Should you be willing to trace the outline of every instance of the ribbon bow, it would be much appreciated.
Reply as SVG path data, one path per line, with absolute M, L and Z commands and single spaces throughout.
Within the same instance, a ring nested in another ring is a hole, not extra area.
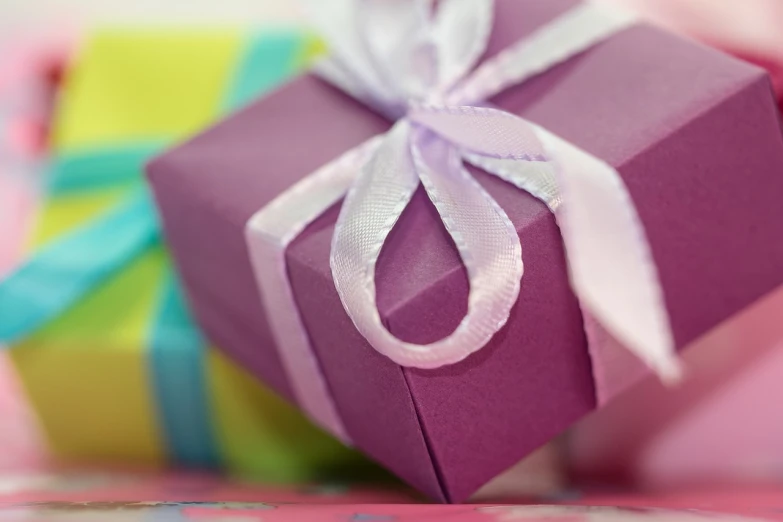
M 493 22 L 494 0 L 440 0 L 437 5 L 431 0 L 305 0 L 305 6 L 334 54 L 316 67 L 321 77 L 397 122 L 387 134 L 372 139 L 310 175 L 261 210 L 247 223 L 248 244 L 271 327 L 300 405 L 323 425 L 347 441 L 347 436 L 318 369 L 287 278 L 283 251 L 305 226 L 345 196 L 332 243 L 331 266 L 334 281 L 347 314 L 372 347 L 403 367 L 434 368 L 459 362 L 480 349 L 504 326 L 519 294 L 523 267 L 522 247 L 516 229 L 503 210 L 469 174 L 464 163 L 475 165 L 544 201 L 557 216 L 565 244 L 573 287 L 584 309 L 664 379 L 676 379 L 680 372 L 657 272 L 640 221 L 621 177 L 611 166 L 528 121 L 490 106 L 485 100 L 587 50 L 634 23 L 631 15 L 582 3 L 530 36 L 477 66 L 488 45 Z M 470 290 L 467 314 L 451 335 L 427 346 L 399 340 L 384 327 L 376 305 L 375 267 L 385 240 L 421 183 L 436 208 L 467 269 Z

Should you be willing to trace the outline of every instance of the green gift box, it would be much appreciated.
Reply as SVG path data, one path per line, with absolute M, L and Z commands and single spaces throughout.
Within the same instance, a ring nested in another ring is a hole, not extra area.
M 238 474 L 277 481 L 311 480 L 360 457 L 310 425 L 302 416 L 217 352 L 207 347 L 191 320 L 158 232 L 156 218 L 142 179 L 143 165 L 152 155 L 290 77 L 321 51 L 317 40 L 298 30 L 242 31 L 148 31 L 121 30 L 96 34 L 81 52 L 68 75 L 56 117 L 52 174 L 32 243 L 30 261 L 0 286 L 0 338 L 12 342 L 11 357 L 54 453 L 68 461 L 220 467 Z M 136 244 L 121 243 L 116 239 L 119 226 L 138 231 Z

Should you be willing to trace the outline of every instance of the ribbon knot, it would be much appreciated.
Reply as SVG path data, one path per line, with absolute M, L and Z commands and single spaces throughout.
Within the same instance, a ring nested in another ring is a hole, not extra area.
M 488 105 L 488 99 L 586 51 L 636 22 L 629 14 L 582 3 L 528 37 L 479 64 L 487 48 L 493 22 L 494 0 L 438 0 L 437 5 L 431 0 L 303 0 L 333 54 L 315 69 L 324 79 L 396 122 L 387 134 L 370 139 L 299 182 L 254 215 L 247 225 L 248 244 L 271 330 L 300 405 L 318 422 L 346 441 L 347 437 L 314 356 L 287 277 L 284 253 L 288 244 L 312 221 L 344 197 L 333 239 L 330 260 L 334 282 L 347 314 L 372 347 L 400 365 L 427 369 L 457 363 L 480 349 L 506 324 L 519 293 L 524 269 L 518 231 L 502 209 L 464 167 L 469 163 L 542 200 L 558 216 L 568 257 L 572 285 L 585 311 L 591 314 L 623 344 L 665 379 L 677 379 L 680 370 L 656 268 L 632 201 L 620 176 L 611 166 L 531 122 Z M 376 305 L 375 269 L 383 244 L 419 186 L 423 186 L 458 250 L 469 276 L 468 312 L 452 334 L 427 346 L 401 341 L 385 328 Z
M 493 0 L 450 0 L 439 2 L 436 10 L 434 0 L 341 0 L 327 3 L 314 0 L 302 0 L 307 13 L 331 47 L 334 56 L 319 65 L 318 70 L 325 76 L 394 120 L 402 118 L 409 106 L 421 103 L 437 104 L 445 102 L 459 82 L 476 63 L 483 53 L 491 31 L 493 16 Z

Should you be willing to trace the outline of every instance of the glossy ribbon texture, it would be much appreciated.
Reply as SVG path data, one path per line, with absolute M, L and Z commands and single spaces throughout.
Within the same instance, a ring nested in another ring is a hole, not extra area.
M 316 67 L 322 77 L 396 122 L 392 129 L 340 157 L 289 189 L 248 221 L 246 234 L 268 319 L 300 405 L 316 421 L 346 441 L 348 437 L 319 368 L 300 317 L 287 276 L 284 254 L 287 245 L 312 221 L 344 197 L 332 244 L 331 267 L 335 284 L 348 315 L 373 348 L 400 365 L 427 369 L 457 363 L 483 347 L 506 323 L 519 294 L 523 267 L 522 247 L 515 228 L 503 210 L 470 175 L 463 164 L 473 164 L 544 201 L 556 214 L 565 244 L 573 287 L 584 309 L 666 381 L 678 378 L 680 371 L 662 291 L 646 237 L 629 194 L 619 174 L 611 166 L 522 118 L 487 106 L 486 100 L 587 50 L 635 23 L 628 13 L 582 4 L 480 65 L 493 24 L 494 0 L 442 0 L 436 4 L 428 0 L 307 0 L 303 3 L 334 54 Z M 467 314 L 451 335 L 428 346 L 400 341 L 384 327 L 376 305 L 375 267 L 385 241 L 420 184 L 424 187 L 458 249 L 468 273 L 470 288 Z

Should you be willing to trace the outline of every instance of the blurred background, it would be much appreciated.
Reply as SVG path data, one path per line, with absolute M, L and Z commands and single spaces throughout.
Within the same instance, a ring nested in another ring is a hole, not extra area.
M 295 2 L 271 0 L 222 0 L 218 2 L 210 0 L 173 0 L 165 2 L 157 2 L 153 0 L 140 0 L 132 2 L 113 0 L 98 2 L 87 0 L 32 0 L 26 1 L 4 0 L 0 5 L 3 15 L 0 27 L 5 35 L 22 33 L 34 29 L 40 30 L 51 29 L 51 24 L 59 27 L 84 28 L 93 27 L 97 24 L 213 24 L 248 24 L 292 20 L 296 15 Z
M 185 139 L 302 71 L 325 50 L 302 24 L 293 0 L 0 0 L 0 277 L 12 272 L 28 256 L 39 253 L 46 243 L 100 215 L 130 183 L 141 183 L 141 165 L 164 147 Z M 218 456 L 205 464 L 202 456 L 168 454 L 153 412 L 147 406 L 150 383 L 128 368 L 142 367 L 150 346 L 135 318 L 153 323 L 153 298 L 133 305 L 124 297 L 132 291 L 155 295 L 170 267 L 164 253 L 149 262 L 154 279 L 127 277 L 125 288 L 97 299 L 90 309 L 76 310 L 29 340 L 38 355 L 29 356 L 28 342 L 0 351 L 0 493 L 40 482 L 20 481 L 18 476 L 47 476 L 51 487 L 64 487 L 49 474 L 66 470 L 219 470 L 238 480 L 290 485 L 347 483 L 397 485 L 360 455 L 337 444 L 239 368 L 201 342 L 194 342 L 207 379 L 199 383 L 209 397 L 213 416 L 204 420 L 217 434 Z M 589 480 L 609 480 L 636 486 L 674 487 L 691 478 L 718 477 L 723 484 L 754 478 L 783 482 L 783 427 L 764 410 L 749 418 L 760 398 L 774 392 L 783 378 L 783 362 L 758 356 L 756 377 L 735 376 L 736 352 L 731 347 L 699 357 L 707 372 L 679 396 L 660 397 L 666 392 L 649 383 L 616 407 L 589 420 L 492 484 L 486 495 L 568 495 L 570 472 Z M 783 0 L 600 0 L 636 10 L 648 20 L 765 68 L 771 74 L 779 99 L 783 101 Z M 741 326 L 729 326 L 717 343 L 754 344 L 748 353 L 783 353 L 783 331 L 768 328 L 763 335 L 748 335 L 772 324 L 783 305 L 783 294 L 768 299 L 763 310 Z M 703 440 L 735 417 L 747 428 L 704 451 Z M 117 170 L 120 183 L 106 187 L 76 187 L 106 165 Z M 657 417 L 640 419 L 647 411 L 638 404 L 658 404 Z M 678 419 L 711 417 L 682 427 Z M 183 367 L 195 360 L 189 351 L 181 362 Z M 130 322 L 128 308 L 139 311 Z M 51 179 L 67 180 L 61 187 Z M 726 355 L 716 363 L 715 353 Z

